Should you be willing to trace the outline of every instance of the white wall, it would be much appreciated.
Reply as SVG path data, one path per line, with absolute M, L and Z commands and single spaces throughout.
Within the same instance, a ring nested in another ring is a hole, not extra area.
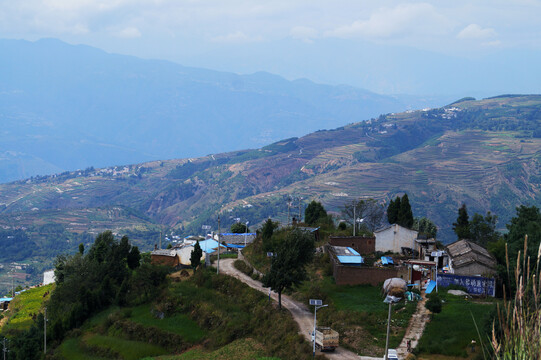
M 55 282 L 55 279 L 54 270 L 50 270 L 43 273 L 43 285 L 47 285 Z
M 394 253 L 401 253 L 401 247 L 408 247 L 414 249 L 415 247 L 415 239 L 417 238 L 418 232 L 417 231 L 408 229 L 398 225 L 394 224 L 388 228 L 374 233 L 376 238 L 376 251 L 386 252 L 391 251 Z

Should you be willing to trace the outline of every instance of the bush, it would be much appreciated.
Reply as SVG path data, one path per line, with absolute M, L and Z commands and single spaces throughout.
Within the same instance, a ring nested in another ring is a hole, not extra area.
M 436 294 L 430 294 L 428 300 L 425 305 L 426 308 L 433 313 L 440 313 L 442 309 L 442 302 L 440 297 Z
M 253 272 L 254 271 L 252 267 L 248 265 L 245 261 L 241 260 L 236 260 L 234 263 L 235 268 L 247 275 L 250 276 L 252 276 Z

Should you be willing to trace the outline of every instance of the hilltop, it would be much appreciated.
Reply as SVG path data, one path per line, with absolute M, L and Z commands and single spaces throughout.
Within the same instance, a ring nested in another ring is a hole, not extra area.
M 500 227 L 514 214 L 515 206 L 522 204 L 541 205 L 541 95 L 513 96 L 509 95 L 481 100 L 466 98 L 444 107 L 384 115 L 369 121 L 350 124 L 333 130 L 318 131 L 299 138 L 290 138 L 256 149 L 216 154 L 198 158 L 159 161 L 101 169 L 90 169 L 41 177 L 0 185 L 0 224 L 4 229 L 0 236 L 14 236 L 15 228 L 28 243 L 30 252 L 20 259 L 36 259 L 40 248 L 48 247 L 51 253 L 75 249 L 78 242 L 85 242 L 98 232 L 109 229 L 119 234 L 126 234 L 138 245 L 148 248 L 158 241 L 159 231 L 168 230 L 180 235 L 201 233 L 201 225 L 209 224 L 217 231 L 217 215 L 222 212 L 222 229 L 226 228 L 238 217 L 255 225 L 270 216 L 278 220 L 287 221 L 287 196 L 302 197 L 301 204 L 319 198 L 330 211 L 339 211 L 346 202 L 358 197 L 372 197 L 379 200 L 386 200 L 404 192 L 408 192 L 415 216 L 427 216 L 439 226 L 439 239 L 445 242 L 453 240 L 451 225 L 456 218 L 458 207 L 465 201 L 471 213 L 491 211 L 500 217 Z M 48 244 L 57 244 L 58 248 L 51 248 Z

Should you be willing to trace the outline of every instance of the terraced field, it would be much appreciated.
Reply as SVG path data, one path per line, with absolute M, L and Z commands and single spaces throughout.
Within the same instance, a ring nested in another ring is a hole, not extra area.
M 359 197 L 383 200 L 408 192 L 415 216 L 428 216 L 438 225 L 440 238 L 443 242 L 454 240 L 450 228 L 459 206 L 464 202 L 472 212 L 484 213 L 489 210 L 499 216 L 500 224 L 506 223 L 520 204 L 541 205 L 541 100 L 541 96 L 504 96 L 479 101 L 463 100 L 443 108 L 384 115 L 377 119 L 281 141 L 263 148 L 212 155 L 196 159 L 178 159 L 88 171 L 79 171 L 0 185 L 0 226 L 7 231 L 26 228 L 38 248 L 42 242 L 37 227 L 54 223 L 64 228 L 67 233 L 59 233 L 58 238 L 69 238 L 69 234 L 92 233 L 109 229 L 120 235 L 129 234 L 150 248 L 160 230 L 173 231 L 181 235 L 202 233 L 201 225 L 211 225 L 216 231 L 218 214 L 223 211 L 221 227 L 227 229 L 237 217 L 256 226 L 269 216 L 279 221 L 287 221 L 287 196 L 302 198 L 301 207 L 313 199 L 320 199 L 331 212 L 339 212 L 345 203 Z M 61 250 L 77 250 L 74 242 Z

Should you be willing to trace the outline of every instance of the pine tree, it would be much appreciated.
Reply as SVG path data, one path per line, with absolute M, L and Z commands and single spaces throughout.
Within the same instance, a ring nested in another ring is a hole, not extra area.
M 469 217 L 467 211 L 466 205 L 463 203 L 461 207 L 459 208 L 458 213 L 457 221 L 453 225 L 453 229 L 457 236 L 459 240 L 462 239 L 471 239 Z
M 400 201 L 400 206 L 398 212 L 398 216 L 397 223 L 402 226 L 407 228 L 411 228 L 413 226 L 414 220 L 413 215 L 409 201 L 408 195 L 404 194 Z
M 388 221 L 390 224 L 394 224 L 398 222 L 398 213 L 400 206 L 400 198 L 398 195 L 395 200 L 391 200 L 387 210 L 387 215 Z
M 197 241 L 191 253 L 190 259 L 191 265 L 194 270 L 194 272 L 201 263 L 202 251 L 202 250 L 199 244 L 199 241 Z
M 305 221 L 308 225 L 312 226 L 316 224 L 319 220 L 325 219 L 327 217 L 327 213 L 323 206 L 322 206 L 321 202 L 317 202 L 314 200 L 306 207 L 305 212 Z

